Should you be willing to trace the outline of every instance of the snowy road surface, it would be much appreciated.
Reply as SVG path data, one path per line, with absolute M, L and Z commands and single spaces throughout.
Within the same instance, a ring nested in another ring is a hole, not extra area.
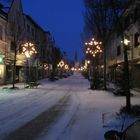
M 0 140 L 35 140 L 33 139 L 40 140 L 104 140 L 103 136 L 104 132 L 113 127 L 117 127 L 117 129 L 121 129 L 113 122 L 111 126 L 109 123 L 114 120 L 111 118 L 105 119 L 105 114 L 111 114 L 117 112 L 121 106 L 125 105 L 125 97 L 114 97 L 111 93 L 99 90 L 89 90 L 89 82 L 85 79 L 79 74 L 76 74 L 71 77 L 54 82 L 49 82 L 46 80 L 42 80 L 42 84 L 39 88 L 35 89 L 28 89 L 20 88 L 20 90 L 10 90 L 1 88 L 0 93 Z M 139 104 L 140 100 L 137 96 L 132 98 L 132 104 Z M 106 122 L 106 127 L 104 126 Z

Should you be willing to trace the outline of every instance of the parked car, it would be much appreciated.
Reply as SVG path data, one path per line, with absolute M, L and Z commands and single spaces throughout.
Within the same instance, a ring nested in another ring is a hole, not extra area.
M 107 131 L 104 135 L 105 140 L 140 140 L 140 120 L 138 120 L 136 121 L 126 128 L 123 132 L 119 132 L 115 130 L 113 130 Z
M 69 76 L 68 73 L 62 73 L 62 77 L 65 78 L 67 78 Z

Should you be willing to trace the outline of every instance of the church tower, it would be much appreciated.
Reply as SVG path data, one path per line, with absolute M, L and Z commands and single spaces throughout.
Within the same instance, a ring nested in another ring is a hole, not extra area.
M 79 69 L 79 63 L 77 51 L 75 51 L 75 56 L 74 60 L 75 68 L 78 69 Z

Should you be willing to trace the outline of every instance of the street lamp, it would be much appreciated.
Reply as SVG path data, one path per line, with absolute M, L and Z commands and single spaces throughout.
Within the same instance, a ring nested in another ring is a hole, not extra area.
M 92 41 L 88 43 L 86 41 L 85 45 L 87 46 L 86 50 L 86 54 L 91 54 L 94 58 L 98 53 L 102 53 L 101 44 L 103 43 L 95 41 Z
M 124 40 L 124 44 L 128 46 L 130 42 L 131 41 L 125 38 Z
M 23 47 L 23 49 L 22 53 L 25 54 L 26 57 L 28 58 L 32 57 L 30 56 L 34 54 L 36 53 L 37 53 L 37 52 L 35 48 L 35 45 L 33 44 L 34 43 L 28 42 L 22 45 Z
M 126 94 L 126 107 L 127 111 L 130 111 L 131 107 L 130 98 L 130 89 L 129 74 L 129 65 L 127 52 L 128 46 L 130 42 L 130 40 L 129 40 L 125 38 L 124 38 L 123 42 L 124 50 L 124 79 L 125 83 L 124 88 L 125 91 L 124 91 Z
M 69 67 L 66 63 L 65 68 L 67 71 Z
M 61 60 L 58 65 L 60 66 L 60 78 L 62 78 L 63 68 L 65 64 L 63 60 Z
M 90 64 L 90 60 L 88 60 L 87 63 Z
M 32 55 L 37 53 L 36 48 L 35 50 L 35 45 L 33 43 L 29 42 L 22 44 L 22 54 L 24 54 L 25 55 L 27 59 L 27 63 L 29 67 L 29 82 L 31 82 L 31 71 L 30 62 L 30 58 Z
M 90 75 L 92 80 L 91 83 L 91 88 L 94 89 L 92 88 L 96 89 L 99 81 L 99 76 L 98 78 L 99 72 L 97 75 L 98 69 L 97 62 L 96 62 L 98 58 L 96 57 L 98 56 L 102 53 L 102 49 L 101 48 L 102 42 L 100 42 L 96 41 L 93 37 L 92 40 L 90 42 L 86 42 L 85 44 L 86 48 L 86 50 L 85 50 L 87 55 L 90 55 L 88 56 L 94 58 L 92 62 L 93 64 L 91 67 L 92 67 L 92 71 L 90 67 L 89 71 L 89 77 Z M 87 61 L 87 64 L 89 64 L 91 63 Z M 93 74 L 94 75 L 91 75 L 91 71 Z
M 64 61 L 62 59 L 59 63 L 59 66 L 62 68 L 64 65 Z

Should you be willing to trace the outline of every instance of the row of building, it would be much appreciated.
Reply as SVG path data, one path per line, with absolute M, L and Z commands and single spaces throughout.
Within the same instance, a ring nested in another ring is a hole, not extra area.
M 42 29 L 32 18 L 32 17 L 24 13 L 22 8 L 22 4 L 21 0 L 13 0 L 6 5 L 5 0 L 1 1 L 0 16 L 0 84 L 12 83 L 13 68 L 13 64 L 15 51 L 16 49 L 16 81 L 19 82 L 24 82 L 28 75 L 27 72 L 27 59 L 24 54 L 21 53 L 22 49 L 21 50 L 22 44 L 23 44 L 27 42 L 32 42 L 35 46 L 37 50 L 37 54 L 31 57 L 29 61 L 30 61 L 31 69 L 32 77 L 33 75 L 36 79 L 40 79 L 48 75 L 48 71 L 53 68 L 52 67 L 53 57 L 53 51 L 55 47 L 55 42 L 50 32 L 47 32 Z
M 123 15 L 123 23 L 125 27 L 125 30 L 123 31 L 125 35 L 130 42 L 127 51 L 129 64 L 130 74 L 130 81 L 133 87 L 138 88 L 140 88 L 140 1 L 138 0 L 134 0 L 132 5 L 129 6 L 126 10 Z M 107 60 L 106 58 L 107 67 L 107 71 L 108 77 L 110 81 L 115 82 L 117 73 L 123 66 L 124 60 L 124 51 L 123 47 L 124 47 L 121 42 L 122 42 L 122 40 L 120 32 L 116 30 L 114 30 L 110 35 L 110 36 L 107 43 L 106 48 Z

